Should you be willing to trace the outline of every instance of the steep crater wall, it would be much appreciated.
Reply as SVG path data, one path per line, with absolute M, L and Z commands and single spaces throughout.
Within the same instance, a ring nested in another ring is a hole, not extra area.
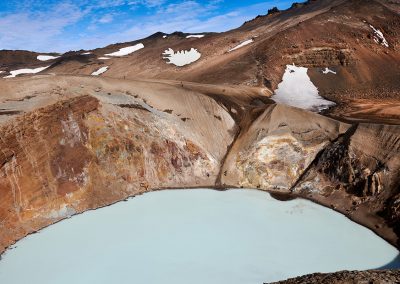
M 212 89 L 209 85 L 207 94 L 191 90 L 189 86 L 181 87 L 160 83 L 121 81 L 117 86 L 113 80 L 78 78 L 54 78 L 54 84 L 59 84 L 59 99 L 33 110 L 28 108 L 25 114 L 23 99 L 16 98 L 14 107 L 21 112 L 9 116 L 0 126 L 0 195 L 0 251 L 26 235 L 58 221 L 84 211 L 101 207 L 145 192 L 167 188 L 208 187 L 222 189 L 232 187 L 257 188 L 281 196 L 307 198 L 341 212 L 352 219 L 370 228 L 393 244 L 397 244 L 399 233 L 399 210 L 400 128 L 396 126 L 365 124 L 348 124 L 299 109 L 273 104 L 266 104 L 250 95 L 241 97 L 224 89 Z M 25 99 L 29 87 L 26 82 L 39 86 L 43 78 L 36 81 L 18 81 L 18 95 Z M 51 90 L 41 89 L 37 97 L 55 97 L 53 84 Z

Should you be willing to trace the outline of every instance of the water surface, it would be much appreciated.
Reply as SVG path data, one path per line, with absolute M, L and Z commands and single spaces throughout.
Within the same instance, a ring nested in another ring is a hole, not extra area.
M 352 222 L 338 213 L 305 200 L 277 201 L 264 192 L 252 190 L 233 190 L 222 192 L 205 189 L 192 190 L 169 190 L 150 193 L 104 208 L 82 214 L 48 227 L 37 234 L 31 235 L 18 242 L 15 249 L 8 251 L 0 262 L 0 283 L 15 284 L 60 284 L 121 283 L 222 284 L 249 284 L 280 280 L 308 273 L 377 268 L 386 265 L 396 258 L 398 251 L 366 228 Z

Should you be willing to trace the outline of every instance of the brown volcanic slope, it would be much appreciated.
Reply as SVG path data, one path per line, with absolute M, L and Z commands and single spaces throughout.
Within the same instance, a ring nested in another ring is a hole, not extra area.
M 50 65 L 55 62 L 55 60 L 41 61 L 37 59 L 37 55 L 49 55 L 58 56 L 57 54 L 39 53 L 29 51 L 17 50 L 19 51 L 7 50 L 0 50 L 0 73 L 1 71 L 5 72 L 1 75 L 5 74 L 7 75 L 10 71 L 20 69 L 27 68 L 36 68 Z
M 288 10 L 257 18 L 246 23 L 240 28 L 223 33 L 206 33 L 204 38 L 186 38 L 187 34 L 175 33 L 163 39 L 164 33 L 157 33 L 145 39 L 127 43 L 116 44 L 94 50 L 88 55 L 82 55 L 84 51 L 66 53 L 59 59 L 52 61 L 53 65 L 43 72 L 49 73 L 89 75 L 103 66 L 109 66 L 109 70 L 101 76 L 130 79 L 148 78 L 188 81 L 204 83 L 246 85 L 275 89 L 281 80 L 286 64 L 295 64 L 308 67 L 311 79 L 318 88 L 321 95 L 340 104 L 330 112 L 333 117 L 355 121 L 380 121 L 384 123 L 399 123 L 397 114 L 400 110 L 399 106 L 393 108 L 392 101 L 400 97 L 400 40 L 400 18 L 398 1 L 350 0 L 316 0 L 301 4 L 295 4 Z M 166 63 L 161 54 L 168 48 L 178 51 L 196 48 L 202 55 L 201 60 L 184 67 L 178 67 Z M 105 54 L 142 42 L 145 48 L 126 56 L 103 60 L 97 59 Z M 374 33 L 370 25 L 381 30 L 388 42 L 389 48 L 374 41 Z M 233 52 L 227 51 L 242 42 L 252 38 L 255 42 Z M 337 75 L 326 75 L 321 72 L 326 66 L 337 71 Z M 38 67 L 38 63 L 26 58 L 27 65 Z M 16 62 L 24 60 L 21 55 Z M 379 112 L 374 108 L 379 104 Z M 359 111 L 360 104 L 364 105 Z

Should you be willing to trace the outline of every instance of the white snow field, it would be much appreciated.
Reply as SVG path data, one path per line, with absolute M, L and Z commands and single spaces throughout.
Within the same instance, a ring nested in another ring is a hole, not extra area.
M 169 47 L 169 49 L 164 51 L 163 56 L 163 58 L 168 60 L 170 61 L 166 63 L 169 64 L 173 64 L 180 67 L 190 64 L 196 61 L 201 58 L 201 54 L 197 49 L 193 48 L 192 47 L 189 51 L 183 50 L 185 51 L 178 51 L 175 53 L 173 49 Z
M 106 67 L 102 67 L 96 71 L 91 74 L 93 76 L 98 76 L 104 73 L 108 70 L 109 66 L 104 66 Z
M 167 35 L 163 35 L 164 40 L 166 37 L 167 39 Z
M 38 60 L 43 61 L 53 60 L 54 59 L 59 58 L 59 56 L 55 56 L 43 55 L 38 55 L 37 58 Z
M 235 47 L 229 50 L 228 52 L 231 52 L 245 46 L 250 44 L 254 42 L 254 40 L 252 39 L 248 39 L 250 40 L 247 40 L 241 43 Z
M 185 37 L 187 38 L 202 38 L 206 35 L 189 35 L 187 36 Z
M 338 74 L 336 72 L 332 70 L 327 67 L 321 72 L 324 74 L 332 73 L 333 74 Z
M 33 69 L 20 69 L 12 71 L 10 71 L 10 74 L 12 74 L 4 77 L 5 78 L 13 78 L 21 74 L 33 74 L 38 73 L 46 69 L 51 66 L 47 66 L 45 67 L 41 67 Z
M 89 55 L 93 53 L 90 52 L 86 52 L 84 53 L 80 54 L 82 55 Z
M 282 81 L 278 86 L 277 90 L 275 90 L 275 94 L 272 99 L 279 103 L 313 111 L 318 112 L 335 104 L 333 102 L 326 100 L 319 96 L 318 89 L 312 82 L 307 74 L 308 68 L 302 67 L 298 67 L 294 65 L 287 65 Z
M 386 39 L 383 34 L 380 30 L 375 28 L 374 26 L 370 25 L 370 26 L 374 32 L 374 38 L 373 38 L 375 42 L 382 45 L 386 47 L 389 47 L 389 45 Z
M 104 60 L 108 60 L 112 58 L 104 57 L 100 57 L 97 59 Z
M 144 46 L 142 43 L 140 43 L 133 46 L 130 46 L 122 48 L 119 51 L 108 54 L 105 54 L 105 56 L 114 56 L 118 57 L 128 55 L 141 49 L 145 47 Z

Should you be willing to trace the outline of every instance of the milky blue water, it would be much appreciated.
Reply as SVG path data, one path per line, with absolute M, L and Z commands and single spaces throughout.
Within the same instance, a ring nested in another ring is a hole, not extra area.
M 205 189 L 191 190 L 171 190 L 148 193 L 108 207 L 78 215 L 49 227 L 18 242 L 15 249 L 7 251 L 0 263 L 0 283 L 9 284 L 84 284 L 121 283 L 149 284 L 154 283 L 189 284 L 247 284 L 260 283 L 284 279 L 309 273 L 378 268 L 392 261 L 398 254 L 397 250 L 367 229 L 352 222 L 338 213 L 305 200 L 277 201 L 264 192 L 252 190 L 233 190 L 222 192 Z

